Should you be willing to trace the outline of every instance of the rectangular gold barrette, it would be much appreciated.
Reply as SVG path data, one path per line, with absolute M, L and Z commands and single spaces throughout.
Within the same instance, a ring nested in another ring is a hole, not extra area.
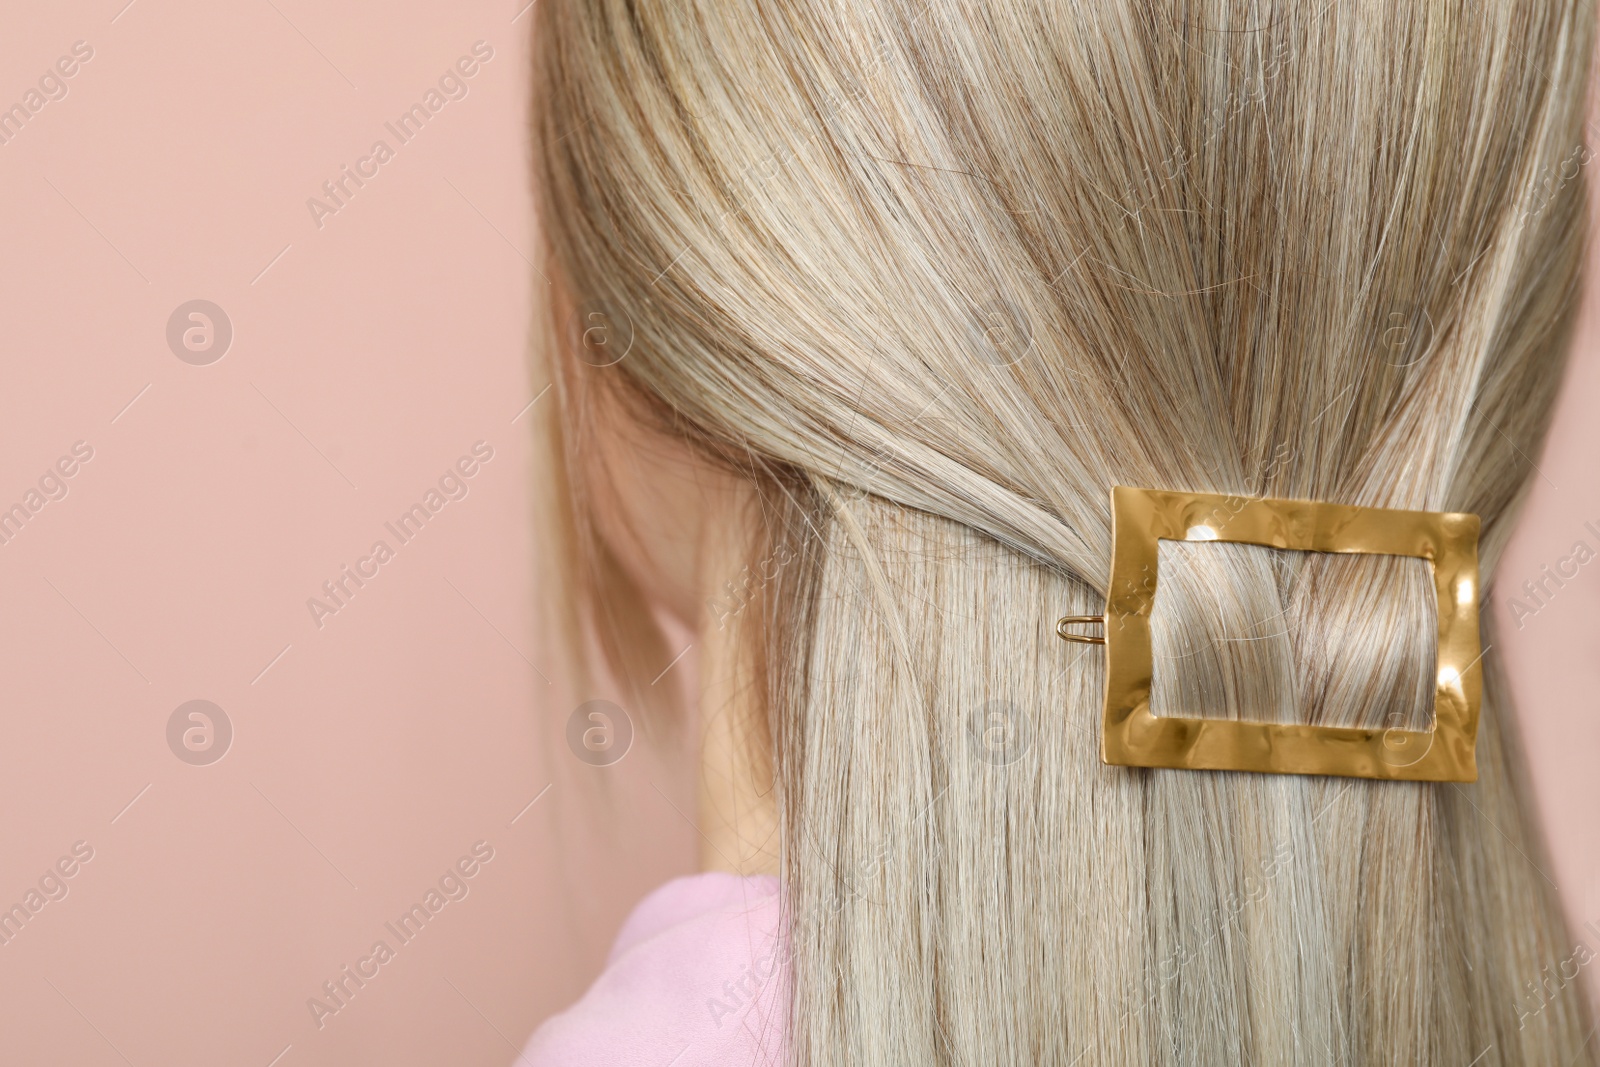
M 1101 760 L 1110 765 L 1345 776 L 1395 780 L 1475 781 L 1475 744 L 1481 697 L 1477 548 L 1480 524 L 1477 515 L 1373 508 L 1318 502 L 1113 487 L 1113 555 L 1105 616 L 1065 616 L 1057 631 L 1066 640 L 1105 645 L 1107 660 Z M 1158 543 L 1160 539 L 1252 544 L 1287 550 L 1406 556 L 1429 560 L 1438 606 L 1437 678 L 1433 729 L 1426 731 L 1318 726 L 1153 715 L 1149 706 L 1153 668 L 1150 618 L 1157 587 Z M 1104 622 L 1104 638 L 1070 631 L 1070 625 Z

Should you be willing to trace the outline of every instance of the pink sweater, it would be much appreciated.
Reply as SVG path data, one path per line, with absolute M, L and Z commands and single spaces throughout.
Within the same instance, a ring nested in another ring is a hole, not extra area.
M 672 880 L 647 896 L 626 920 L 608 956 L 606 968 L 579 1002 L 543 1023 L 517 1062 L 522 1067 L 722 1067 L 781 1064 L 785 997 L 778 880 L 770 876 L 748 877 L 712 872 Z

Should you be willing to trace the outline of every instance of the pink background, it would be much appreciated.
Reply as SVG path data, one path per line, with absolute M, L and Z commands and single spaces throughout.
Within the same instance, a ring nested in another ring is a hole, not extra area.
M 7 344 L 0 408 L 0 507 L 10 507 L 80 439 L 95 453 L 1 551 L 0 908 L 16 902 L 80 839 L 95 855 L 0 953 L 0 1063 L 173 1065 L 507 1064 L 538 1021 L 582 992 L 626 910 L 650 887 L 693 866 L 692 785 L 641 746 L 608 770 L 578 765 L 559 739 L 571 702 L 537 674 L 560 678 L 533 621 L 529 403 L 545 385 L 525 369 L 533 258 L 525 143 L 527 14 L 518 3 L 106 2 L 7 10 L 0 46 L 0 107 L 17 100 L 79 39 L 94 53 L 0 152 L 0 307 Z M 481 839 L 495 858 L 319 1030 L 306 1001 L 389 934 L 384 930 Z M 184 764 L 167 747 L 168 716 L 193 698 L 219 704 L 235 728 L 230 751 L 208 767 Z M 198 297 L 223 307 L 235 336 L 219 362 L 190 366 L 167 347 L 167 318 Z M 480 440 L 495 454 L 406 546 L 384 530 Z M 406 145 L 384 130 L 481 39 L 494 54 Z M 305 603 L 382 537 L 396 554 L 319 629 Z M 320 229 L 305 202 L 382 137 L 396 152 Z
M 80 40 L 94 53 L 0 150 L 0 317 L 8 344 L 0 403 L 0 509 L 19 502 L 79 440 L 94 454 L 0 551 L 0 829 L 0 908 L 16 903 L 80 840 L 94 855 L 0 952 L 0 1063 L 293 1065 L 507 1063 L 538 1021 L 582 991 L 625 911 L 650 887 L 693 864 L 692 790 L 679 757 L 641 744 L 610 769 L 579 765 L 560 740 L 572 703 L 533 616 L 529 407 L 546 383 L 525 370 L 533 258 L 525 143 L 527 11 L 520 0 L 452 4 L 98 0 L 8 13 L 0 45 L 0 108 L 19 101 Z M 1600 918 L 1600 855 L 1591 826 L 1600 802 L 1599 562 L 1520 628 L 1503 626 L 1554 854 L 1541 864 L 1577 921 Z M 1500 577 L 1509 591 L 1600 526 L 1599 324 L 1590 315 L 1528 518 Z M 453 900 L 319 1028 L 306 1001 L 364 956 L 397 918 L 480 840 L 495 851 Z M 183 763 L 167 745 L 168 718 L 196 698 L 221 706 L 234 732 L 225 756 L 206 766 Z M 195 298 L 221 306 L 234 330 L 230 347 L 208 366 L 181 361 L 167 345 L 168 317 Z M 494 455 L 408 544 L 384 530 L 480 440 Z M 494 53 L 407 144 L 385 129 L 481 39 Z M 320 628 L 305 603 L 382 537 L 397 552 Z M 383 138 L 395 152 L 319 226 L 306 203 Z

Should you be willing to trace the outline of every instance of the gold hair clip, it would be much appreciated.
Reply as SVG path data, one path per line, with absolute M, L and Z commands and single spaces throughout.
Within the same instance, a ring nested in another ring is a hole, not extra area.
M 1481 697 L 1477 550 L 1480 522 L 1476 515 L 1361 507 L 1320 502 L 1165 491 L 1116 486 L 1112 489 L 1113 553 L 1105 616 L 1068 615 L 1057 621 L 1057 634 L 1067 641 L 1106 645 L 1106 679 L 1101 756 L 1106 765 L 1348 776 L 1390 780 L 1475 781 L 1475 744 Z M 1438 648 L 1433 730 L 1424 731 L 1296 725 L 1152 715 L 1149 705 L 1152 675 L 1150 617 L 1157 586 L 1158 540 L 1238 542 L 1289 550 L 1406 556 L 1429 560 L 1438 603 Z M 1105 636 L 1078 633 L 1068 627 L 1099 623 Z

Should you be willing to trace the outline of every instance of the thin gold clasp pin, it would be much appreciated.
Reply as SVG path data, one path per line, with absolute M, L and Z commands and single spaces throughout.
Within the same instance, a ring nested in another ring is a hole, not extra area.
M 1067 615 L 1058 620 L 1056 631 L 1059 637 L 1070 642 L 1098 645 L 1105 645 L 1104 635 L 1083 634 L 1071 632 L 1067 627 L 1075 625 L 1097 625 L 1103 627 L 1105 617 L 1098 615 Z

